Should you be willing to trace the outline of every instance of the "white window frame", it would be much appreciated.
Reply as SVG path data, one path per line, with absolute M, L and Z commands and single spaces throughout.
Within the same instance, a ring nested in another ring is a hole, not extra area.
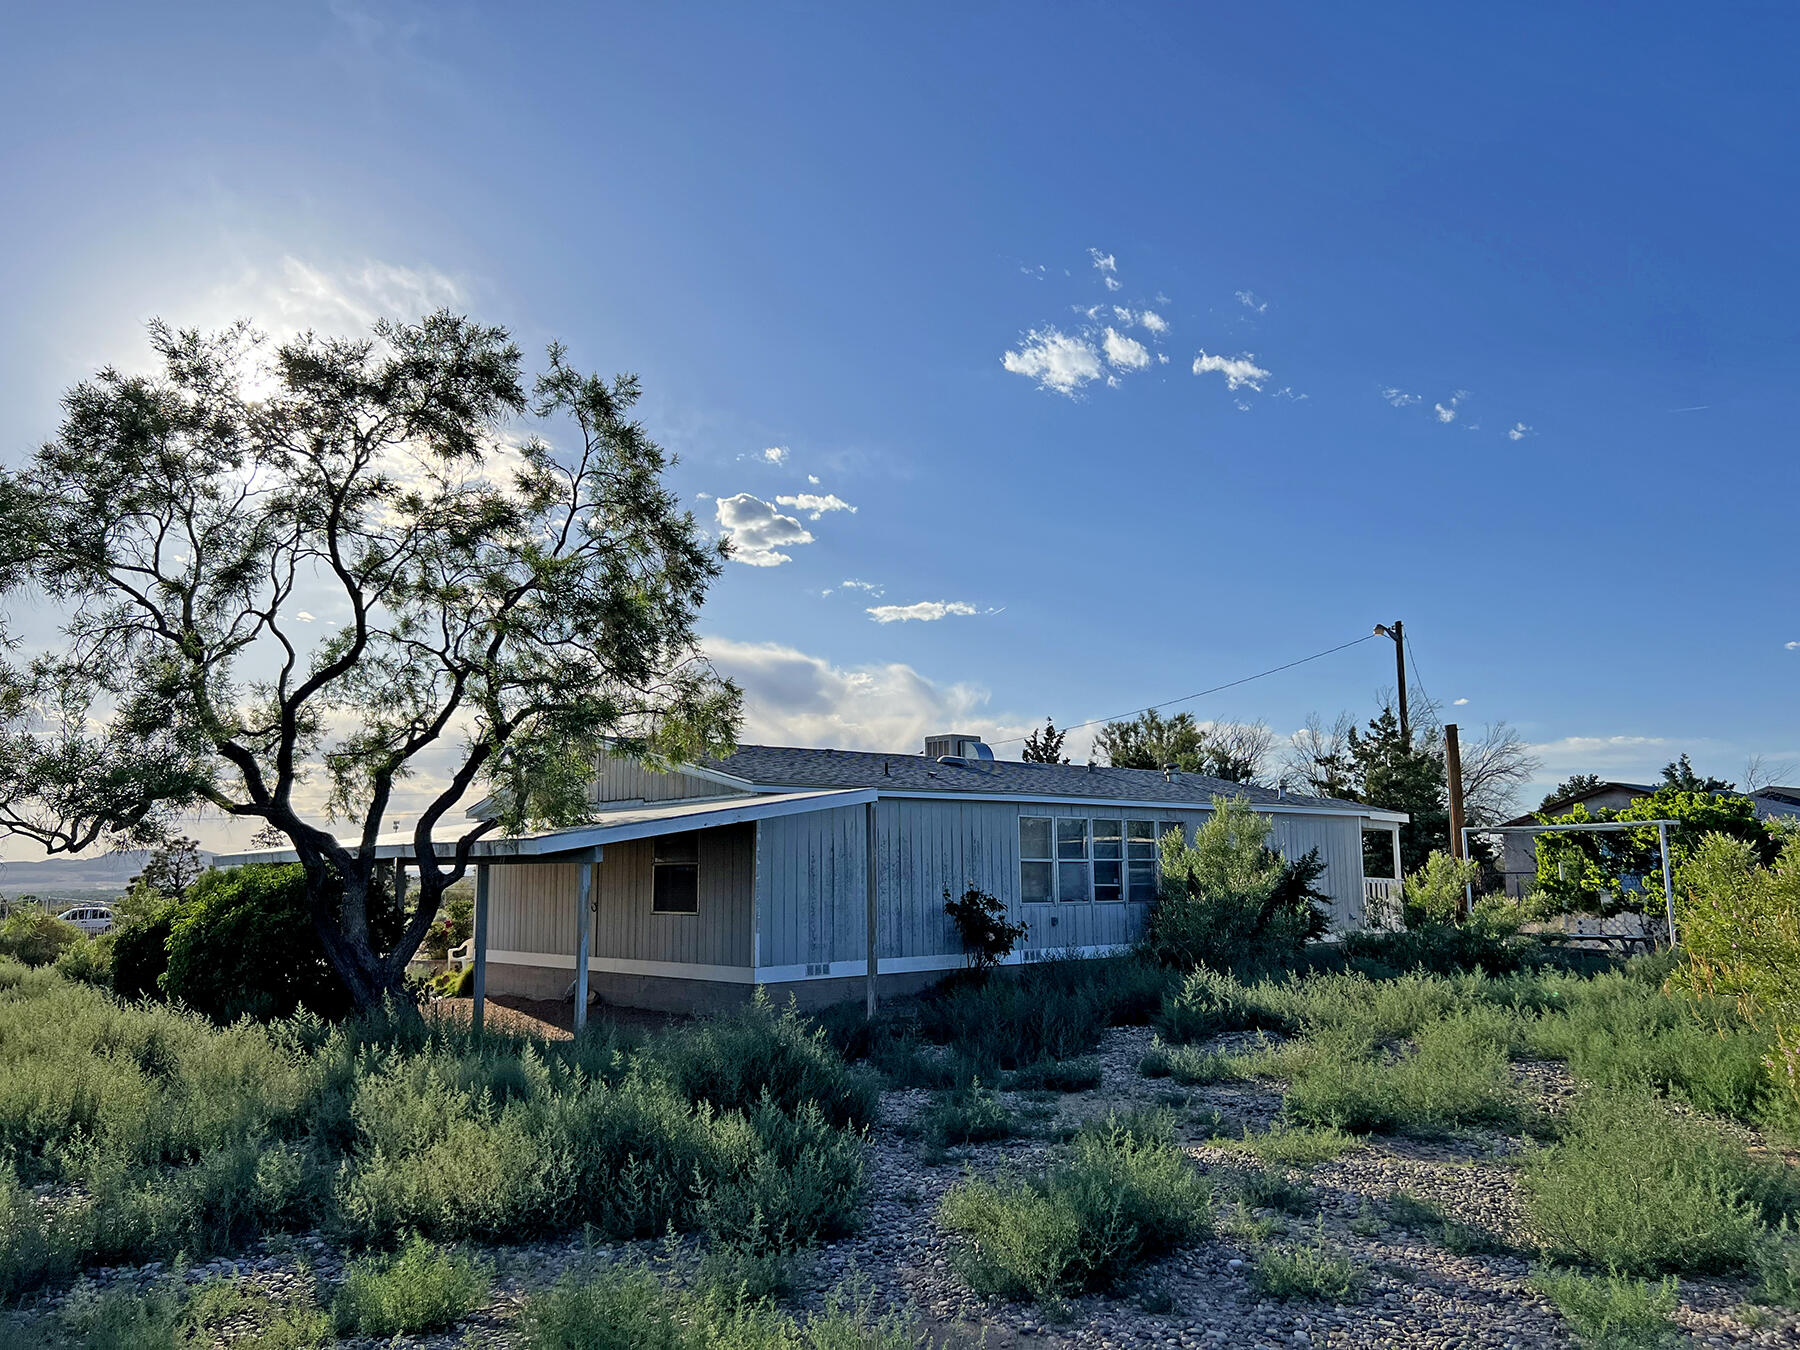
M 1046 815 L 1040 816 L 1021 813 L 1019 817 L 1019 843 L 1020 847 L 1019 894 L 1020 903 L 1053 904 L 1057 902 L 1055 817 Z M 1028 900 L 1025 895 L 1024 878 L 1024 868 L 1028 863 L 1049 866 L 1049 884 L 1047 898 L 1039 900 Z M 1026 856 L 1024 852 L 1024 824 L 1028 820 L 1045 822 L 1049 839 L 1047 856 Z
M 1118 816 L 1074 815 L 1049 816 L 1022 812 L 1020 816 L 1019 895 L 1021 903 L 1062 905 L 1067 904 L 1148 904 L 1154 899 L 1154 890 L 1160 888 L 1161 870 L 1160 851 L 1162 839 L 1172 830 L 1180 831 L 1184 842 L 1187 838 L 1187 827 L 1184 821 L 1124 813 Z M 1096 866 L 1101 860 L 1095 856 L 1095 820 L 1118 821 L 1121 829 L 1121 870 L 1120 897 L 1116 900 L 1100 900 L 1096 894 Z M 1153 894 L 1150 900 L 1134 900 L 1131 895 L 1130 876 L 1131 827 L 1133 823 L 1150 825 L 1152 832 Z M 1023 870 L 1026 863 L 1047 864 L 1051 867 L 1050 893 L 1048 900 L 1026 900 L 1024 892 Z M 1084 858 L 1064 860 L 1060 855 L 1059 824 L 1066 820 L 1081 820 L 1085 823 Z M 1050 857 L 1025 856 L 1022 827 L 1026 820 L 1046 821 L 1050 827 Z M 1088 883 L 1085 901 L 1062 899 L 1061 868 L 1065 862 L 1087 868 Z
M 698 918 L 700 910 L 700 830 L 673 832 L 693 835 L 695 843 L 693 863 L 672 859 L 659 861 L 656 856 L 658 847 L 667 835 L 652 836 L 650 910 L 652 916 L 661 918 L 684 919 Z M 688 910 L 659 908 L 656 901 L 656 883 L 658 869 L 664 867 L 683 867 L 692 866 L 694 873 L 694 907 Z

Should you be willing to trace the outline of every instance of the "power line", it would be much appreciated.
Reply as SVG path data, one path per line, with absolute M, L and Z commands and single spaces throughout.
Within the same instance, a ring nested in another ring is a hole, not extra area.
M 1168 707 L 1236 687 L 1313 661 L 1371 640 L 1375 635 L 1371 633 L 1358 638 L 1289 662 L 1191 694 L 1108 717 L 1098 718 L 1063 728 L 1064 733 Z M 998 746 L 1025 740 L 1024 735 L 993 742 Z

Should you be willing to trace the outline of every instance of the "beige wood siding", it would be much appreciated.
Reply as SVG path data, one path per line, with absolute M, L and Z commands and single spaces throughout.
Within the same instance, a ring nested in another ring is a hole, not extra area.
M 751 903 L 754 885 L 755 825 L 741 824 L 700 831 L 697 915 L 660 915 L 651 911 L 653 841 L 646 839 L 607 846 L 595 877 L 596 908 L 590 933 L 593 957 L 735 966 L 749 966 Z M 571 956 L 574 952 L 577 867 L 572 864 L 493 865 L 490 885 L 491 949 Z
M 647 769 L 633 760 L 602 758 L 590 798 L 595 803 L 633 801 L 652 802 L 743 795 L 742 790 L 679 771 L 665 773 Z

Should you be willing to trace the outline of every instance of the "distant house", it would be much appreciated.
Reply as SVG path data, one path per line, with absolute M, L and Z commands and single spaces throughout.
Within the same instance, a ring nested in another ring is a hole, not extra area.
M 1608 781 L 1549 803 L 1538 812 L 1528 813 L 1505 822 L 1508 826 L 1537 824 L 1540 814 L 1555 819 L 1565 817 L 1579 804 L 1591 812 L 1622 809 L 1636 799 L 1653 794 L 1661 786 Z M 1503 836 L 1500 864 L 1505 893 L 1515 899 L 1523 896 L 1537 878 L 1537 836 L 1512 834 Z M 1760 819 L 1785 818 L 1800 820 L 1800 787 L 1766 787 L 1744 795 L 1750 798 Z
M 1016 960 L 1123 951 L 1140 933 L 1158 882 L 1158 838 L 1173 828 L 1191 837 L 1218 794 L 1247 796 L 1272 822 L 1275 843 L 1290 857 L 1318 849 L 1335 929 L 1363 927 L 1367 897 L 1385 896 L 1392 879 L 1363 877 L 1362 831 L 1374 828 L 1396 840 L 1406 815 L 1352 802 L 1303 797 L 1178 772 L 1000 761 L 974 736 L 930 737 L 923 755 L 762 746 L 660 773 L 626 760 L 606 760 L 596 775 L 590 823 L 477 847 L 488 896 L 484 939 L 487 992 L 566 998 L 582 940 L 579 899 L 586 881 L 589 980 L 602 998 L 620 1005 L 681 1011 L 727 1006 L 760 985 L 812 1007 L 863 994 L 871 970 L 883 991 L 918 989 L 966 963 L 957 932 L 943 911 L 944 896 L 977 886 L 1004 901 L 1010 917 L 1029 926 Z M 411 860 L 411 842 L 397 839 L 382 846 L 381 856 Z M 224 863 L 292 858 L 278 849 L 223 858 Z

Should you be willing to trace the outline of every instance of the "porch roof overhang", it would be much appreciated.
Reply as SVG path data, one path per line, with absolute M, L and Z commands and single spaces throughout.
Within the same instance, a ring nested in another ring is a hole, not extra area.
M 716 827 L 874 802 L 878 794 L 872 789 L 794 792 L 734 798 L 642 804 L 597 813 L 593 819 L 580 825 L 510 837 L 483 838 L 471 848 L 470 862 L 513 864 L 551 861 L 600 849 L 609 844 L 679 832 Z M 298 861 L 297 851 L 288 846 L 216 855 L 214 865 L 230 867 L 254 863 L 289 863 Z M 398 833 L 379 837 L 373 854 L 377 859 L 416 863 L 421 855 L 412 834 Z M 462 831 L 444 831 L 433 838 L 432 851 L 435 858 L 450 860 Z M 340 840 L 347 849 L 355 850 L 355 841 Z

